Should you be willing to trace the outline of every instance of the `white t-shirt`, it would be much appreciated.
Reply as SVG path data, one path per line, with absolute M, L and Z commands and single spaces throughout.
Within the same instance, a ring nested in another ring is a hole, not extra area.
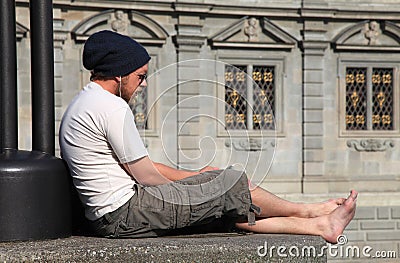
M 126 163 L 148 155 L 134 122 L 134 117 L 127 103 L 122 99 L 105 90 L 98 84 L 91 82 L 75 97 L 65 112 L 61 122 L 59 137 L 62 157 L 67 162 L 80 198 L 85 207 L 85 214 L 88 219 L 93 220 L 100 218 L 105 214 L 116 210 L 128 201 L 135 193 L 133 187 L 135 183 L 132 177 L 123 170 L 119 163 Z

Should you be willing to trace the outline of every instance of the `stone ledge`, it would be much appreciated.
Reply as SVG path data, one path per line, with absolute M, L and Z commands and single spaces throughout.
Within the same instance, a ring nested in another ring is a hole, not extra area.
M 140 239 L 109 239 L 92 237 L 74 236 L 62 239 L 40 241 L 8 242 L 0 243 L 0 262 L 6 262 L 92 262 L 220 262 L 327 262 L 326 250 L 322 256 L 318 254 L 326 243 L 323 239 L 317 236 L 268 234 L 255 234 L 219 233 L 217 234 L 191 235 Z M 302 257 L 302 248 L 316 247 L 316 256 L 310 256 Z M 292 245 L 300 250 L 299 257 L 289 257 L 289 249 Z M 279 246 L 285 247 L 288 257 L 279 257 L 276 251 Z M 269 254 L 261 257 L 257 251 L 259 247 L 259 253 L 265 253 L 265 246 L 269 251 L 274 245 L 272 258 Z

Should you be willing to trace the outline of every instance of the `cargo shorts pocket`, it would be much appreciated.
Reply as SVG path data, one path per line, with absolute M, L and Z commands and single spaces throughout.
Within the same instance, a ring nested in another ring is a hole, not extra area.
M 147 211 L 161 211 L 165 209 L 165 201 L 164 199 L 165 197 L 161 190 L 157 187 L 138 187 L 137 193 L 138 195 L 138 202 L 137 206 Z
M 145 221 L 129 222 L 127 222 L 132 220 L 120 220 L 117 227 L 115 232 L 114 237 L 119 238 L 136 238 L 149 237 L 153 237 L 157 236 L 152 230 L 149 223 Z
M 153 219 L 154 221 L 155 216 L 153 215 L 161 213 L 159 212 L 150 211 L 146 208 L 139 207 L 140 200 L 140 196 L 135 194 L 132 198 L 127 211 L 126 216 L 120 217 L 116 225 L 116 228 L 114 236 L 120 238 L 134 238 L 155 237 L 161 235 L 156 231 L 158 227 L 154 225 Z
M 135 232 L 137 235 L 142 236 L 147 233 L 150 236 L 157 236 L 160 234 L 149 233 L 152 231 L 160 231 L 171 229 L 173 225 L 172 205 L 161 198 L 163 198 L 160 192 L 165 192 L 165 189 L 160 190 L 155 187 L 151 187 L 137 186 L 136 193 L 131 200 L 126 221 L 119 222 L 119 231 L 129 233 Z
M 190 220 L 189 225 L 196 225 L 207 224 L 212 222 L 217 219 L 222 217 L 223 213 L 223 207 L 224 207 L 222 198 L 214 198 L 216 199 L 208 200 L 207 202 L 199 204 L 194 204 L 190 205 Z

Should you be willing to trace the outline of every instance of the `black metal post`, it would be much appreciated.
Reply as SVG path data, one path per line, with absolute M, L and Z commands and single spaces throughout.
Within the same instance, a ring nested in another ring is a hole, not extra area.
M 36 0 L 30 2 L 31 46 L 31 60 L 32 94 L 32 150 L 42 151 L 54 155 L 55 149 L 55 124 L 54 101 L 54 62 L 53 25 L 52 0 Z
M 18 132 L 17 109 L 17 92 L 16 69 L 16 35 L 15 0 L 0 0 L 0 48 L 1 52 L 0 61 L 1 59 L 0 70 L 1 71 L 0 80 L 0 154 L 5 149 L 18 149 Z
M 17 150 L 17 98 L 16 75 L 16 33 L 15 4 L 13 0 L 0 0 L 0 18 L 1 26 L 0 30 L 1 70 L 1 87 L 0 125 L 1 144 L 0 161 L 0 241 L 31 240 L 67 237 L 71 235 L 71 199 L 69 171 L 65 162 L 54 156 L 54 66 L 52 1 L 46 0 L 30 0 L 31 36 L 31 51 L 32 61 L 31 65 L 32 93 L 32 151 Z

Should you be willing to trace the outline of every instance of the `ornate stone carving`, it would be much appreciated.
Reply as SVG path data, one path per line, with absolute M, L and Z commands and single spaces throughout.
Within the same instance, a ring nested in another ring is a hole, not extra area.
M 274 148 L 275 146 L 275 141 L 273 140 L 268 140 L 255 138 L 252 138 L 248 139 L 243 139 L 237 140 L 227 139 L 225 142 L 225 146 L 228 147 L 233 147 L 235 150 L 240 151 L 263 151 L 269 148 Z
M 370 45 L 376 45 L 380 44 L 378 38 L 382 33 L 380 29 L 380 24 L 375 21 L 373 21 L 369 23 L 366 23 L 363 32 L 364 36 L 367 40 L 368 41 L 367 44 Z
M 384 140 L 370 139 L 367 139 L 363 140 L 351 140 L 347 141 L 347 145 L 349 148 L 353 148 L 358 151 L 373 152 L 381 151 L 385 151 L 390 148 L 394 148 L 394 142 L 391 140 Z
M 78 42 L 86 41 L 90 34 L 99 30 L 110 28 L 133 38 L 142 44 L 149 44 L 162 46 L 168 37 L 168 33 L 156 21 L 137 11 L 130 11 L 127 15 L 121 10 L 117 12 L 113 10 L 107 10 L 96 14 L 83 20 L 74 27 L 71 31 L 73 39 Z M 125 29 L 125 32 L 120 31 Z M 125 28 L 123 27 L 125 22 Z
M 114 14 L 115 18 L 116 19 L 111 22 L 111 28 L 115 31 L 119 33 L 123 33 L 126 32 L 127 28 L 127 23 L 124 18 L 124 14 L 123 11 L 119 10 L 116 10 Z
M 244 34 L 248 37 L 247 41 L 249 42 L 258 41 L 258 32 L 257 34 L 258 28 L 258 20 L 255 18 L 251 18 L 247 20 L 247 26 L 245 26 L 244 30 Z
M 400 41 L 400 27 L 395 23 L 388 21 L 362 21 L 345 29 L 333 38 L 333 45 L 336 50 L 353 50 L 358 52 L 362 51 L 389 51 L 391 52 L 400 51 L 400 47 L 398 44 Z
M 295 47 L 297 40 L 296 38 L 281 28 L 280 26 L 276 25 L 266 18 L 250 18 L 245 16 L 208 39 L 208 40 L 212 47 L 237 48 L 242 48 L 249 49 L 253 48 L 262 49 L 278 49 L 289 50 Z

